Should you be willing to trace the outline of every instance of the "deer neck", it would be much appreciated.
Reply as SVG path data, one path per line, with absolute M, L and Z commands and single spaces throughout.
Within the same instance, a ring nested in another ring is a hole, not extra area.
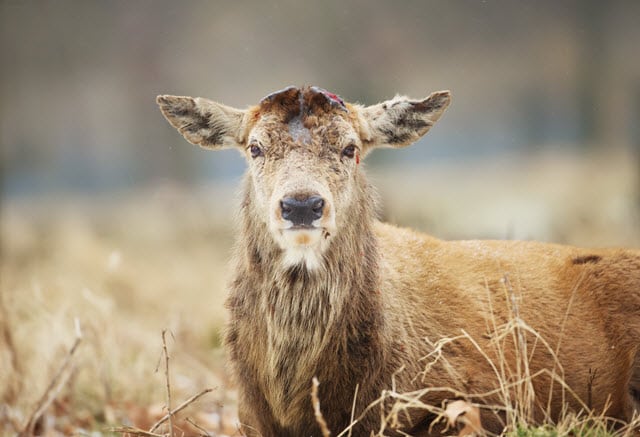
M 264 362 L 260 367 L 269 403 L 283 424 L 297 419 L 288 415 L 297 410 L 290 405 L 300 402 L 307 402 L 311 377 L 330 378 L 326 363 L 340 363 L 348 367 L 352 362 L 349 355 L 372 356 L 372 363 L 376 362 L 369 348 L 381 337 L 381 306 L 377 274 L 378 254 L 373 228 L 375 213 L 375 199 L 364 178 L 352 211 L 348 211 L 348 220 L 333 237 L 320 268 L 309 270 L 303 265 L 285 267 L 279 261 L 284 254 L 270 235 L 266 224 L 252 211 L 250 182 L 247 182 L 242 210 L 242 240 L 239 246 L 241 269 L 235 283 L 250 295 L 243 298 L 245 319 L 257 327 L 264 338 L 255 340 L 264 344 Z M 353 376 L 362 371 L 366 364 L 360 363 L 357 369 L 348 370 L 344 374 Z M 354 382 L 345 380 L 345 386 Z
M 258 290 L 252 300 L 260 302 L 260 316 L 266 317 L 269 336 L 274 339 L 290 339 L 298 336 L 301 343 L 325 347 L 328 340 L 326 333 L 344 320 L 345 309 L 358 305 L 369 306 L 368 300 L 377 299 L 378 281 L 377 273 L 378 253 L 373 227 L 375 216 L 376 200 L 371 188 L 363 176 L 358 180 L 359 186 L 351 209 L 344 216 L 348 218 L 342 222 L 322 258 L 321 266 L 311 270 L 304 265 L 287 266 L 281 262 L 284 254 L 271 235 L 266 224 L 253 209 L 251 180 L 245 180 L 244 199 L 241 212 L 242 240 L 237 248 L 240 252 L 239 260 L 243 268 L 239 269 L 240 274 L 252 278 L 253 288 Z

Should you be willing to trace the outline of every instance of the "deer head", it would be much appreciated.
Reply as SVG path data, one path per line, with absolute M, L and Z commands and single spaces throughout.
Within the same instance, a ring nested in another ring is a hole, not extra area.
M 202 98 L 159 95 L 157 101 L 164 116 L 189 142 L 214 151 L 232 147 L 239 150 L 247 160 L 251 191 L 252 210 L 266 226 L 272 238 L 283 252 L 282 262 L 287 266 L 302 264 L 311 270 L 321 267 L 323 255 L 343 228 L 363 218 L 354 216 L 354 204 L 363 200 L 360 194 L 365 181 L 359 163 L 375 147 L 405 147 L 423 136 L 440 117 L 450 102 L 449 91 L 436 92 L 421 101 L 398 96 L 388 101 L 367 107 L 345 103 L 336 95 L 316 87 L 290 87 L 264 97 L 258 105 L 245 110 L 237 109 Z

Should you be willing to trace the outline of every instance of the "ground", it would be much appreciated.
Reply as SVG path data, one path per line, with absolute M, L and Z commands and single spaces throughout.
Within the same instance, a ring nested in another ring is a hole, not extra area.
M 208 388 L 214 389 L 183 410 L 178 426 L 188 434 L 199 432 L 183 419 L 188 417 L 212 435 L 236 435 L 235 392 L 226 368 L 221 336 L 226 314 L 223 305 L 235 220 L 232 213 L 237 183 L 194 188 L 169 183 L 117 195 L 68 195 L 4 199 L 1 218 L 0 365 L 0 435 L 11 434 L 25 426 L 45 392 L 54 399 L 36 426 L 46 435 L 86 432 L 106 433 L 110 427 L 129 425 L 147 429 L 166 412 L 165 362 L 162 353 L 162 331 L 167 329 L 172 406 Z M 443 238 L 531 238 L 588 246 L 618 245 L 640 247 L 640 184 L 637 169 L 629 158 L 541 157 L 525 161 L 493 161 L 482 164 L 451 164 L 401 170 L 374 171 L 372 178 L 382 194 L 385 219 L 429 232 Z M 66 359 L 70 359 L 59 388 L 46 391 Z M 76 320 L 83 337 L 72 357 L 67 355 L 76 337 Z

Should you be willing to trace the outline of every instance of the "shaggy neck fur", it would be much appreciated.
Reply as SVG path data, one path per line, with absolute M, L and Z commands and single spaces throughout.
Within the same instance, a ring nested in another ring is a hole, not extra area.
M 378 254 L 372 227 L 375 216 L 375 197 L 363 174 L 356 175 L 359 189 L 350 210 L 342 212 L 342 222 L 338 222 L 339 231 L 333 236 L 319 268 L 309 271 L 303 264 L 287 268 L 282 261 L 284 254 L 273 239 L 264 221 L 253 206 L 251 178 L 245 179 L 241 217 L 242 232 L 237 251 L 240 275 L 235 279 L 234 286 L 250 292 L 253 297 L 242 302 L 247 323 L 264 324 L 264 338 L 255 341 L 266 341 L 266 351 L 261 368 L 264 394 L 274 414 L 284 427 L 300 420 L 298 408 L 292 408 L 292 403 L 308 403 L 312 377 L 317 376 L 321 382 L 321 398 L 352 396 L 354 385 L 364 378 L 371 378 L 379 371 L 376 353 L 384 348 L 371 346 L 380 342 L 382 325 L 381 311 L 371 310 L 380 307 L 377 272 Z M 371 368 L 349 369 L 352 355 L 370 356 Z M 335 381 L 336 375 L 326 375 L 325 368 L 334 366 L 336 362 L 345 364 L 339 375 L 345 382 Z M 351 405 L 348 397 L 345 404 Z

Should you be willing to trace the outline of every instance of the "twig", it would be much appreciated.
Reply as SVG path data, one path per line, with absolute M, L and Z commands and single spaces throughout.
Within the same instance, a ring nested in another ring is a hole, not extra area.
M 70 375 L 65 373 L 71 365 L 72 358 L 82 340 L 82 334 L 78 318 L 74 319 L 76 335 L 75 341 L 67 353 L 62 363 L 50 382 L 47 388 L 39 400 L 35 409 L 29 418 L 23 430 L 20 434 L 22 436 L 29 436 L 33 435 L 35 426 L 40 417 L 46 410 L 57 396 Z
M 165 359 L 165 374 L 167 394 L 167 406 L 168 413 L 167 415 L 169 423 L 169 433 L 170 437 L 174 437 L 173 420 L 173 413 L 171 407 L 171 390 L 170 386 L 169 365 L 169 357 L 167 349 L 165 335 L 166 337 L 166 329 L 162 331 L 162 337 L 163 351 Z M 157 427 L 154 426 L 150 431 L 153 432 Z
M 161 434 L 157 434 L 152 432 L 143 430 L 135 427 L 129 426 L 123 426 L 121 427 L 109 428 L 110 432 L 126 434 L 131 434 L 139 436 L 150 437 L 166 437 Z
M 356 404 L 358 394 L 359 384 L 356 384 L 356 385 L 353 402 L 350 420 L 350 424 L 354 424 L 354 418 L 355 414 Z M 351 437 L 353 427 L 349 429 L 348 437 Z
M 176 414 L 198 399 L 202 396 L 214 390 L 213 388 L 208 388 L 193 396 L 181 404 L 175 409 L 164 416 L 153 425 L 149 431 L 151 433 L 157 430 L 158 427 L 165 422 L 170 419 L 170 417 Z
M 185 420 L 193 426 L 204 433 L 203 436 L 206 437 L 211 437 L 211 434 L 204 428 L 199 425 L 194 421 L 190 418 L 188 416 Z
M 320 403 L 318 397 L 318 390 L 319 382 L 317 378 L 313 376 L 312 383 L 312 392 L 311 394 L 315 417 L 318 424 L 321 430 L 323 437 L 330 437 L 330 433 L 329 429 L 320 409 Z

